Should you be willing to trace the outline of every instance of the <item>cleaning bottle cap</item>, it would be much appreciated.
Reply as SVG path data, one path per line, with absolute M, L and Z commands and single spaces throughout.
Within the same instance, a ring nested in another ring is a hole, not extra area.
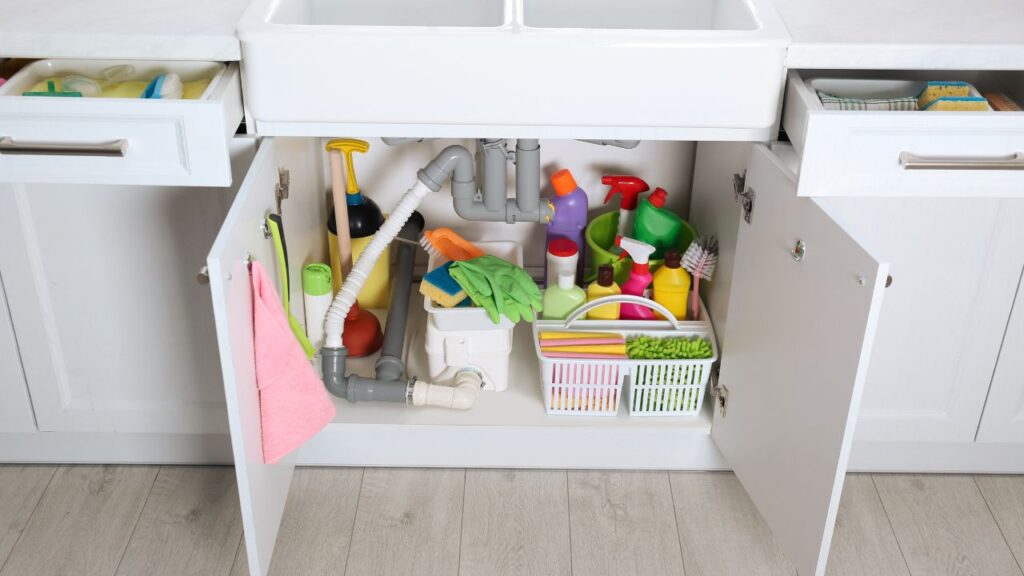
M 570 257 L 578 254 L 578 246 L 575 242 L 566 238 L 556 238 L 551 241 L 548 246 L 548 253 L 554 256 L 561 257 Z
M 577 188 L 577 185 L 569 169 L 563 169 L 558 171 L 551 176 L 551 183 L 557 195 L 562 196 L 569 194 Z
M 328 265 L 320 263 L 314 263 L 304 267 L 302 271 L 302 287 L 304 293 L 314 296 L 319 296 L 331 293 L 332 287 L 332 276 L 331 269 Z
M 670 250 L 665 252 L 664 261 L 664 265 L 666 268 L 675 269 L 681 267 L 681 256 L 679 252 L 675 250 Z
M 660 208 L 664 207 L 667 196 L 667 192 L 663 189 L 659 187 L 654 190 L 648 198 L 648 201 L 654 206 Z
M 637 208 L 639 194 L 649 190 L 649 185 L 644 181 L 636 176 L 618 175 L 607 175 L 602 177 L 602 183 L 611 187 L 605 198 L 604 202 L 608 203 L 615 194 L 622 194 L 621 209 L 631 211 Z
M 630 257 L 634 263 L 634 269 L 639 265 L 645 267 L 648 265 L 650 255 L 657 249 L 649 244 L 631 238 L 621 237 L 617 241 L 617 245 L 623 249 Z
M 597 281 L 598 285 L 605 287 L 613 286 L 614 280 L 614 268 L 609 264 L 605 264 L 600 266 L 598 270 Z
M 573 287 L 575 282 L 574 273 L 570 271 L 564 270 L 558 274 L 558 288 L 564 290 L 569 290 Z

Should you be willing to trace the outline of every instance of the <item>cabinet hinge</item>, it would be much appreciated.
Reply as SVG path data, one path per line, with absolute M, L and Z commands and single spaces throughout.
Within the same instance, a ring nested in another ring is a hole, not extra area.
M 289 198 L 290 176 L 290 171 L 285 168 L 279 168 L 278 173 L 279 177 L 278 182 L 275 188 L 275 194 L 278 215 L 282 213 L 282 200 Z
M 741 174 L 733 174 L 733 180 L 734 198 L 736 202 L 740 203 L 742 207 L 745 221 L 750 224 L 752 220 L 752 215 L 756 194 L 754 190 L 746 187 L 746 171 Z
M 720 417 L 725 418 L 729 394 L 728 388 L 719 383 L 719 371 L 716 365 L 711 374 L 711 392 L 719 409 Z

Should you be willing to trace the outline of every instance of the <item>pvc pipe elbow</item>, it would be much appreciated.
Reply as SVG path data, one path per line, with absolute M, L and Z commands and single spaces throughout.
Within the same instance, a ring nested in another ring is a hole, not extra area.
M 411 403 L 415 406 L 431 406 L 462 410 L 468 410 L 474 406 L 483 383 L 480 373 L 473 370 L 463 370 L 457 374 L 453 386 L 438 385 L 417 379 L 413 381 L 410 396 Z

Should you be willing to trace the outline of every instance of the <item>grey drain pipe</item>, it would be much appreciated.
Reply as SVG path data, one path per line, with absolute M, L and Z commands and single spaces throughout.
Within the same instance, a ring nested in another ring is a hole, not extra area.
M 419 172 L 420 180 L 436 192 L 450 175 L 452 180 L 452 193 L 455 212 L 464 219 L 471 221 L 538 222 L 548 223 L 555 212 L 550 202 L 540 202 L 540 179 L 539 144 L 537 139 L 521 139 L 517 141 L 515 158 L 516 168 L 516 199 L 507 198 L 506 170 L 508 155 L 504 140 L 499 139 L 479 140 L 478 147 L 483 156 L 481 171 L 481 188 L 482 202 L 476 202 L 477 184 L 473 174 L 473 156 L 465 147 L 456 145 L 445 148 L 438 156 Z
M 353 402 L 362 401 L 382 401 L 407 403 L 411 383 L 404 380 L 404 366 L 402 360 L 417 240 L 424 227 L 424 219 L 418 212 L 414 212 L 398 234 L 400 241 L 398 248 L 389 309 L 385 326 L 381 355 L 375 366 L 376 378 L 368 378 L 352 375 L 325 383 L 332 394 Z M 344 356 L 340 360 L 342 366 L 335 374 L 344 374 Z

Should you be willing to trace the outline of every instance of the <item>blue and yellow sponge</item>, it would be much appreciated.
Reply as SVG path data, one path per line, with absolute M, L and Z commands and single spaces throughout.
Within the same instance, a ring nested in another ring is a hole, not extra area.
M 453 262 L 448 262 L 430 271 L 424 276 L 420 285 L 420 293 L 429 298 L 441 306 L 447 308 L 453 308 L 458 306 L 468 299 L 468 295 L 462 288 L 451 276 L 449 271 Z

